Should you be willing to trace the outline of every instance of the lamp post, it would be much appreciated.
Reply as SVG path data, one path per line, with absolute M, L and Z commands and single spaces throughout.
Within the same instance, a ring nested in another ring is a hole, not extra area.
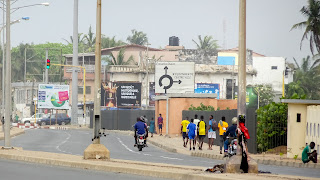
M 11 93 L 12 95 L 11 88 L 11 52 L 10 25 L 11 20 L 10 15 L 17 10 L 22 8 L 39 5 L 44 5 L 48 7 L 49 3 L 45 3 L 29 5 L 15 8 L 12 9 L 13 10 L 15 11 L 11 12 L 11 6 L 10 0 L 6 0 L 6 50 L 6 75 L 5 80 L 6 78 L 5 93 L 5 103 L 8 108 L 5 112 L 5 128 L 4 139 L 5 143 L 4 148 L 11 148 L 10 135 L 10 122 L 12 107 Z M 3 0 L 3 4 L 4 6 L 4 2 Z M 4 12 L 4 7 L 3 10 Z
M 72 105 L 71 112 L 72 110 L 71 120 L 71 124 L 74 125 L 78 124 L 78 68 L 74 67 L 77 66 L 78 66 L 78 0 L 74 0 L 74 8 L 73 27 L 73 56 L 72 63 L 73 67 L 72 72 Z M 84 89 L 86 88 L 84 87 L 83 87 Z

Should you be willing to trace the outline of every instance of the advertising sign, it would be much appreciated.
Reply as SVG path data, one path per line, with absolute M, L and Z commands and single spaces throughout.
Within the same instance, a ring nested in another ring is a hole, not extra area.
M 258 97 L 256 93 L 253 88 L 254 87 L 246 87 L 246 106 L 249 108 L 257 108 L 258 106 Z M 235 99 L 237 99 L 238 95 L 238 86 L 235 86 Z
M 116 92 L 117 88 L 116 84 L 110 82 L 106 84 L 104 83 L 102 83 L 101 90 L 101 106 L 110 107 L 115 107 L 117 106 L 116 99 Z
M 220 85 L 218 84 L 202 83 L 197 83 L 195 87 L 194 93 L 200 93 L 200 94 L 204 93 L 211 94 L 216 93 L 217 95 L 217 99 L 219 99 L 220 87 Z
M 149 106 L 150 106 L 154 107 L 155 105 L 155 83 L 154 82 L 150 82 L 149 85 Z
M 194 92 L 194 88 L 195 68 L 194 62 L 158 62 L 155 66 L 155 93 L 179 93 Z
M 61 85 L 43 84 L 39 84 L 38 91 L 38 103 L 37 101 L 38 108 L 55 109 L 69 109 L 69 85 Z
M 116 92 L 117 102 L 117 107 L 141 107 L 141 83 L 129 82 L 117 82 L 116 84 L 117 88 Z

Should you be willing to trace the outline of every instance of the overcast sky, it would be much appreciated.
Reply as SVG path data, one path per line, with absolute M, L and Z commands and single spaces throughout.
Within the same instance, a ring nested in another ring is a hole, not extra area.
M 197 39 L 197 35 L 210 35 L 217 39 L 220 46 L 228 49 L 233 48 L 238 46 L 238 18 L 239 0 L 157 0 L 102 0 L 102 34 L 109 36 L 116 36 L 116 38 L 125 41 L 127 36 L 131 34 L 131 29 L 135 29 L 147 33 L 151 46 L 156 48 L 168 45 L 168 40 L 170 36 L 178 36 L 180 39 L 180 44 L 188 48 L 196 48 L 191 39 Z M 267 56 L 280 56 L 288 58 L 291 62 L 292 57 L 299 59 L 311 54 L 307 43 L 305 42 L 300 52 L 300 41 L 302 36 L 303 30 L 296 30 L 290 31 L 292 25 L 305 20 L 299 11 L 307 2 L 307 0 L 247 0 L 247 48 Z M 62 38 L 68 39 L 72 35 L 73 29 L 73 0 L 18 0 L 11 8 L 44 2 L 49 2 L 51 6 L 37 6 L 20 9 L 11 15 L 12 20 L 20 18 L 24 16 L 29 16 L 31 20 L 12 25 L 11 28 L 12 47 L 16 46 L 20 43 L 34 43 L 59 42 L 66 43 Z M 91 24 L 95 33 L 96 22 L 96 0 L 79 0 L 79 33 L 87 33 Z

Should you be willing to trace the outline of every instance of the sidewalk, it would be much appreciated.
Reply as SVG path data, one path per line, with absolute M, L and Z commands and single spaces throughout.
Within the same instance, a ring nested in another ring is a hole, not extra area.
M 213 146 L 213 150 L 208 150 L 208 144 L 206 143 L 203 144 L 203 150 L 198 150 L 198 148 L 197 147 L 195 151 L 193 150 L 189 151 L 189 142 L 187 148 L 183 147 L 183 141 L 181 135 L 179 136 L 174 136 L 170 137 L 164 136 L 160 136 L 156 134 L 154 134 L 153 138 L 152 136 L 151 138 L 149 134 L 148 142 L 154 145 L 164 149 L 170 152 L 184 154 L 194 156 L 207 158 L 214 159 L 228 159 L 223 157 L 224 156 L 220 154 L 220 150 L 219 146 Z M 296 159 L 298 160 L 291 159 L 284 157 L 280 157 L 280 155 L 272 154 L 249 154 L 250 156 L 260 164 L 270 165 L 283 166 L 296 167 L 315 168 L 320 169 L 320 163 L 315 164 L 313 163 L 309 163 L 305 164 L 300 161 L 302 160 Z

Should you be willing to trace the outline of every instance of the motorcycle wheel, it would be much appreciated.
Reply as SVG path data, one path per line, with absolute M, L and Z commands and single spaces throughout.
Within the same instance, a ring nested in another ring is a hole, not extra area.
M 142 151 L 143 146 L 142 145 L 138 145 L 138 150 L 141 151 Z

